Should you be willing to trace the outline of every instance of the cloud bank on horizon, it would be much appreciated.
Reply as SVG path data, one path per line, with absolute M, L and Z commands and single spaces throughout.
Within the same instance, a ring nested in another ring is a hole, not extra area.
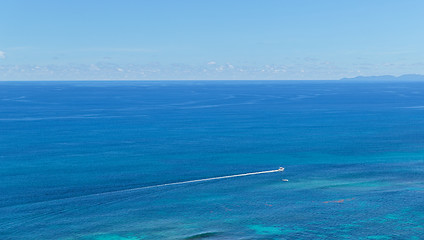
M 263 1 L 186 0 L 178 1 L 167 0 L 143 1 L 130 0 L 123 2 L 115 0 L 100 1 L 6 0 L 2 4 L 0 48 L 0 80 L 102 80 L 209 79 L 306 79 L 336 79 L 361 75 L 399 75 L 411 73 L 424 74 L 424 32 L 420 30 L 420 23 L 424 22 L 424 16 L 421 11 L 424 7 L 424 1 L 419 0 L 399 1 L 395 0 L 355 1 L 310 0 L 288 1 L 275 0 Z
M 320 63 L 284 65 L 233 65 L 228 63 L 222 64 L 212 64 L 208 63 L 201 65 L 173 64 L 167 65 L 162 65 L 157 63 L 143 64 L 132 64 L 122 65 L 105 62 L 93 64 L 43 65 L 0 65 L 0 80 L 111 80 L 331 80 L 330 76 L 334 79 L 339 79 L 347 77 L 381 75 L 387 75 L 385 71 L 364 71 L 345 69 L 325 63 Z M 392 67 L 397 71 L 390 71 L 394 75 L 403 75 L 410 66 L 408 65 L 391 65 L 389 66 L 370 66 L 370 68 L 379 68 Z M 424 63 L 419 65 L 424 68 Z

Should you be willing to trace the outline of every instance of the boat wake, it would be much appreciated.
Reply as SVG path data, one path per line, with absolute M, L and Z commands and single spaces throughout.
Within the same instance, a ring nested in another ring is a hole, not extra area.
M 284 171 L 283 167 L 278 168 L 280 169 L 272 170 L 255 172 L 239 174 L 231 175 L 216 177 L 201 179 L 184 181 L 178 182 L 161 184 L 141 187 L 127 189 L 110 191 L 89 194 L 77 196 L 54 199 L 43 201 L 28 203 L 29 204 L 36 204 L 50 202 L 54 202 L 66 200 L 70 200 L 88 197 L 92 197 L 112 194 L 132 192 L 147 189 L 157 188 L 175 185 L 180 185 L 192 183 L 203 182 L 223 179 L 234 178 L 248 176 L 264 174 L 280 172 Z M 22 205 L 27 205 L 26 203 Z

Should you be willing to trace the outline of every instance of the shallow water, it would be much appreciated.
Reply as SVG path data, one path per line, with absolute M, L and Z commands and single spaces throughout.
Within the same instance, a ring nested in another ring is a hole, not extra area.
M 0 238 L 5 239 L 85 239 L 89 240 L 154 239 L 419 239 L 424 238 L 424 153 L 424 144 L 423 83 L 356 83 L 321 81 L 240 82 L 187 81 L 177 82 L 0 82 L 0 204 Z M 128 191 L 122 190 L 189 180 L 276 169 L 282 165 L 286 168 L 285 172 Z

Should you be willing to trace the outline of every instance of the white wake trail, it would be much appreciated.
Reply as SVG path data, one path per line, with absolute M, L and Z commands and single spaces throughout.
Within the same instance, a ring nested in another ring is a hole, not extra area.
M 209 178 L 194 180 L 185 181 L 179 182 L 162 184 L 158 185 L 148 186 L 136 188 L 121 190 L 108 192 L 106 193 L 124 192 L 129 191 L 133 191 L 150 188 L 160 187 L 174 185 L 178 185 L 190 183 L 199 182 L 209 181 L 214 180 L 231 178 L 247 176 L 254 175 L 264 174 L 284 171 L 284 168 L 278 168 L 280 169 L 264 171 L 248 173 L 232 175 L 217 177 Z M 99 193 L 99 195 L 102 194 L 106 194 L 104 193 Z
M 232 178 L 248 176 L 255 175 L 272 173 L 279 172 L 283 172 L 284 168 L 280 167 L 279 169 L 273 170 L 255 172 L 224 176 L 216 177 L 201 179 L 185 181 L 180 182 L 168 183 L 156 185 L 140 187 L 120 190 L 110 191 L 90 194 L 70 197 L 63 198 L 57 199 L 53 199 L 44 201 L 29 203 L 27 204 L 36 204 L 49 202 L 53 202 L 65 200 L 75 199 L 88 197 L 105 195 L 119 193 L 131 192 L 145 189 L 156 188 L 175 185 L 179 185 L 198 182 L 202 182 L 215 180 Z M 21 204 L 24 205 L 28 205 L 26 204 Z

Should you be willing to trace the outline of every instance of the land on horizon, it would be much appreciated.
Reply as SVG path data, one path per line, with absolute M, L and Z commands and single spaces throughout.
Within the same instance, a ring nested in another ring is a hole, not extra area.
M 308 79 L 304 80 L 276 79 L 220 79 L 175 79 L 177 80 L 171 79 L 137 79 L 131 80 L 109 79 L 83 80 L 70 80 L 72 79 L 66 80 L 0 80 L 0 82 L 7 82 L 30 81 L 60 81 L 64 82 L 69 81 L 124 81 L 122 82 L 129 81 L 353 81 L 378 82 L 382 82 L 389 81 L 387 82 L 410 81 L 424 81 L 424 75 L 418 74 L 405 74 L 398 76 L 389 75 L 371 76 L 358 76 L 349 78 L 331 79 L 326 80 L 324 79 L 316 80 L 312 80 Z
M 416 74 L 403 74 L 405 75 L 396 76 L 390 75 L 370 76 L 359 76 L 351 78 L 344 78 L 338 80 L 347 81 L 424 81 L 424 75 Z

